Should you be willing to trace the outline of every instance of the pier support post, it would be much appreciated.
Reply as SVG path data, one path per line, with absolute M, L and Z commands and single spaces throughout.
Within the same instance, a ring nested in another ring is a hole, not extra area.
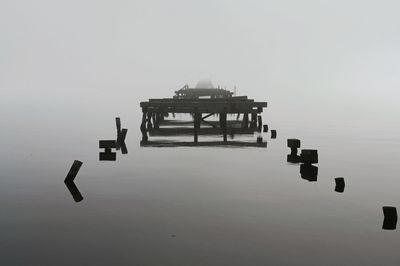
M 201 113 L 198 113 L 198 109 L 196 108 L 195 107 L 194 118 L 194 143 L 198 143 L 198 130 L 200 127 Z
M 161 110 L 159 114 L 159 122 L 163 122 L 164 120 L 164 112 Z
M 161 113 L 158 112 L 156 115 L 157 127 L 159 128 L 162 121 L 161 118 Z
M 198 113 L 198 126 L 197 124 L 199 130 L 201 127 L 202 117 L 202 113 Z
M 158 129 L 159 127 L 158 120 L 157 118 L 158 114 L 157 112 L 153 112 L 152 115 L 153 125 L 154 129 Z
M 162 115 L 161 112 L 157 112 L 156 117 L 158 127 L 159 127 L 161 122 L 162 122 L 162 118 L 161 120 Z
M 243 116 L 242 124 L 242 128 L 247 129 L 248 127 L 249 117 L 248 113 L 244 113 Z
M 150 112 L 148 112 L 147 115 L 147 129 L 150 130 L 154 127 L 153 126 L 151 122 L 152 117 L 152 113 Z
M 256 128 L 257 126 L 257 113 L 252 113 L 251 116 L 251 122 L 250 127 L 252 128 Z
M 148 140 L 148 138 L 146 130 L 146 122 L 147 110 L 144 106 L 142 109 L 142 121 L 140 129 L 141 129 L 142 136 L 142 140 L 143 142 L 147 142 Z
M 258 132 L 262 132 L 262 116 L 260 115 L 258 115 Z
M 226 142 L 227 142 L 227 113 L 220 113 L 220 125 L 222 130 L 223 136 L 223 141 Z

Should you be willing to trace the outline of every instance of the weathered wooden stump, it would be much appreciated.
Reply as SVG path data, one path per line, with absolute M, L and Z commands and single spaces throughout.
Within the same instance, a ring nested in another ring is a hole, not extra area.
M 104 152 L 100 152 L 99 155 L 99 160 L 102 161 L 115 161 L 116 159 L 116 152 L 112 152 L 113 147 L 114 148 L 116 148 L 117 145 L 115 140 L 100 140 L 99 143 L 99 147 L 100 149 L 104 149 Z
M 125 142 L 125 140 L 127 133 L 128 130 L 124 128 L 118 133 L 116 144 L 116 148 L 117 150 L 121 149 L 122 154 L 127 154 L 127 150 Z
M 288 154 L 287 157 L 287 162 L 295 164 L 298 164 L 300 161 L 300 156 L 296 154 Z
M 64 182 L 71 194 L 75 202 L 79 202 L 83 200 L 83 196 L 81 194 L 79 190 L 73 181 L 66 181 Z
M 395 230 L 396 228 L 398 216 L 397 218 L 397 212 L 396 207 L 388 206 L 383 206 L 383 210 L 384 218 L 382 229 L 387 230 Z
M 300 140 L 298 139 L 287 139 L 287 146 L 291 149 L 291 153 L 293 154 L 297 154 L 297 149 L 300 148 Z
M 67 182 L 73 182 L 83 163 L 81 161 L 75 160 L 72 165 L 64 181 Z
M 125 140 L 127 133 L 128 130 L 124 128 L 120 131 L 120 132 L 117 137 L 117 144 L 120 145 L 124 142 L 125 142 Z
M 302 149 L 301 151 L 300 158 L 301 162 L 305 164 L 314 164 L 318 163 L 318 152 L 317 150 L 309 149 Z
M 76 186 L 74 182 L 74 180 L 81 167 L 83 163 L 81 161 L 75 160 L 72 165 L 64 181 L 65 184 L 73 197 L 75 201 L 75 202 L 79 202 L 83 200 L 83 198 L 81 194 Z
M 277 137 L 277 131 L 275 130 L 271 130 L 271 138 L 274 139 Z
M 314 166 L 310 164 L 301 164 L 300 167 L 300 173 L 302 178 L 309 181 L 310 182 L 315 182 L 317 181 L 318 171 L 318 167 Z
M 335 191 L 339 193 L 343 193 L 345 188 L 345 181 L 343 177 L 339 177 L 335 178 Z
M 115 120 L 116 122 L 117 134 L 119 134 L 121 130 L 121 121 L 119 117 L 116 117 Z

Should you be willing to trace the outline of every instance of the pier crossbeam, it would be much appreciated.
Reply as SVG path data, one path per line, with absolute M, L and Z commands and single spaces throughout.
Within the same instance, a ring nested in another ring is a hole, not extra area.
M 185 101 L 177 100 L 160 100 L 162 101 L 141 102 L 140 105 L 143 108 L 147 108 L 148 112 L 157 112 L 180 113 L 194 113 L 195 108 L 202 113 L 223 113 L 225 112 L 229 114 L 252 113 L 260 113 L 264 110 L 262 109 L 267 107 L 267 102 L 256 102 L 248 100 L 246 101 L 202 101 L 194 100 L 190 101 L 186 100 Z

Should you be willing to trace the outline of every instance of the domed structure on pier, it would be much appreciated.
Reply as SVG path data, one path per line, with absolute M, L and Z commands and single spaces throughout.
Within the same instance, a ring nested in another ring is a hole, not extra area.
M 195 88 L 198 89 L 211 89 L 215 88 L 212 82 L 210 82 L 212 81 L 207 79 L 203 79 L 201 80 L 197 83 L 197 84 Z

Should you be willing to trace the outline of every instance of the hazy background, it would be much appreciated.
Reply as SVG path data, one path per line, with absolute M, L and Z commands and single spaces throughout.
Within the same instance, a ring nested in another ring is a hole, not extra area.
M 348 114 L 351 109 L 352 116 L 369 121 L 369 116 L 374 115 L 373 119 L 388 122 L 400 116 L 398 105 L 400 78 L 400 1 L 310 1 L 254 1 L 209 1 L 151 1 L 35 1 L 1 0 L 0 5 L 0 73 L 1 111 L 11 107 L 26 108 L 27 104 L 48 110 L 60 108 L 66 109 L 89 103 L 107 108 L 106 102 L 118 102 L 121 107 L 136 113 L 138 101 L 153 97 L 167 97 L 172 95 L 174 89 L 182 87 L 186 82 L 193 86 L 202 78 L 210 78 L 214 83 L 232 89 L 235 84 L 239 94 L 269 101 L 271 118 L 279 115 L 289 116 L 295 111 L 297 115 L 307 117 L 314 116 L 315 121 L 337 123 L 334 118 L 338 112 Z M 322 107 L 326 114 L 318 116 Z

